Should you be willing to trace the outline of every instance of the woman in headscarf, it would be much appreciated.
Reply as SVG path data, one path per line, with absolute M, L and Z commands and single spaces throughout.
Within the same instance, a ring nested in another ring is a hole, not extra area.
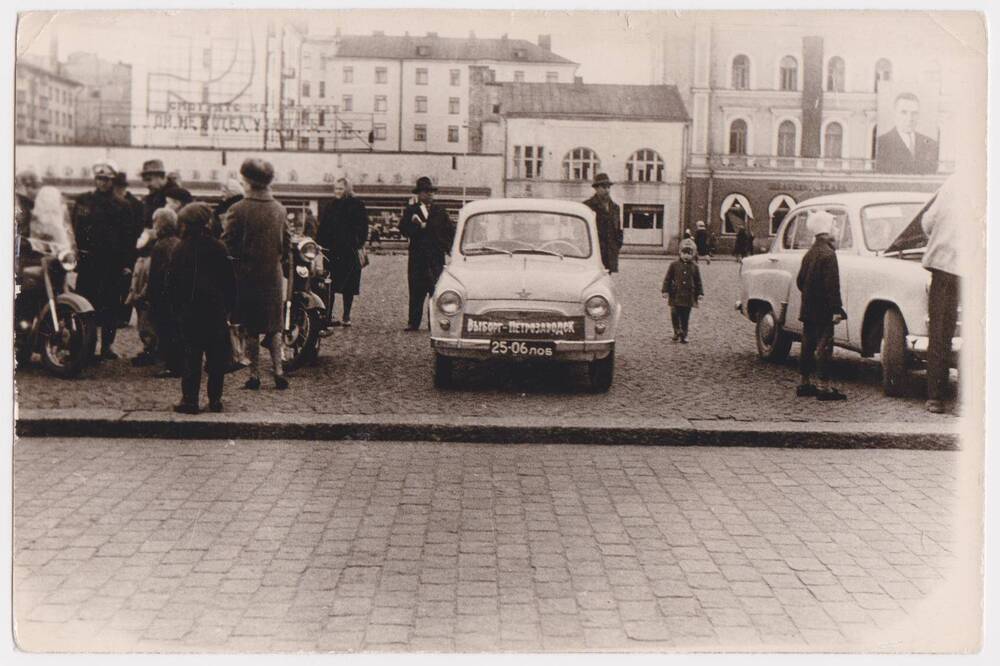
M 342 321 L 333 320 L 334 300 L 332 296 L 327 310 L 328 326 L 351 326 L 351 313 L 354 297 L 359 294 L 362 269 L 360 253 L 368 239 L 368 214 L 362 201 L 354 196 L 350 181 L 344 176 L 336 180 L 334 187 L 334 199 L 321 210 L 317 238 L 317 242 L 328 251 L 329 267 L 332 283 L 332 293 L 342 294 Z

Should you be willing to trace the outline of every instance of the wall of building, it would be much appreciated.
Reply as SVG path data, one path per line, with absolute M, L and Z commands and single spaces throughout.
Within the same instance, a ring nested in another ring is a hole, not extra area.
M 76 98 L 79 85 L 65 79 L 31 67 L 20 66 L 15 68 L 15 142 L 70 144 L 74 142 L 76 122 Z

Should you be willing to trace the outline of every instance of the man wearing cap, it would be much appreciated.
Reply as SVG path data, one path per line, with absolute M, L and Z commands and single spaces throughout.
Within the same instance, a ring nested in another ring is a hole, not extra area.
M 819 400 L 844 400 L 847 396 L 829 385 L 829 367 L 832 359 L 834 331 L 835 325 L 848 317 L 842 306 L 838 263 L 834 238 L 835 218 L 824 210 L 814 210 L 809 213 L 806 226 L 814 236 L 814 243 L 803 258 L 797 278 L 797 285 L 801 293 L 801 305 L 799 318 L 803 325 L 800 364 L 801 382 L 795 394 L 800 397 L 815 397 Z M 817 371 L 819 387 L 811 383 L 811 377 L 813 370 Z
M 620 207 L 610 198 L 610 189 L 613 184 L 607 174 L 601 173 L 596 176 L 592 186 L 596 193 L 583 203 L 592 209 L 596 214 L 598 237 L 602 261 L 606 269 L 613 273 L 618 271 L 618 256 L 623 243 L 623 232 L 620 225 Z
M 143 201 L 144 212 L 143 217 L 144 228 L 152 228 L 152 213 L 166 205 L 166 199 L 162 191 L 167 184 L 166 172 L 162 161 L 158 159 L 144 161 L 140 175 L 143 182 L 149 190 Z
M 456 230 L 444 208 L 434 204 L 434 194 L 437 190 L 429 177 L 420 177 L 412 191 L 417 197 L 417 202 L 406 207 L 399 225 L 400 233 L 409 239 L 408 267 L 409 307 L 407 331 L 416 331 L 420 329 L 425 300 L 432 293 L 445 264 L 445 255 L 450 253 Z
M 86 297 L 95 308 L 97 323 L 101 330 L 101 349 L 99 359 L 115 359 L 118 355 L 111 349 L 115 339 L 120 305 L 121 282 L 128 268 L 129 252 L 125 245 L 129 219 L 129 210 L 116 200 L 113 193 L 113 180 L 118 171 L 117 165 L 108 159 L 93 165 L 95 190 L 81 195 L 77 198 L 72 215 L 73 225 L 80 256 L 78 271 L 77 292 Z

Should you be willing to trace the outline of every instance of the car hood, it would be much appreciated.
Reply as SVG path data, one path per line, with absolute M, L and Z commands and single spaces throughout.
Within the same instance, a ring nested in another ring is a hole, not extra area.
M 584 289 L 604 275 L 604 271 L 588 261 L 525 254 L 525 255 L 458 258 L 446 269 L 465 288 L 467 300 L 514 300 L 519 299 L 570 302 L 579 301 Z

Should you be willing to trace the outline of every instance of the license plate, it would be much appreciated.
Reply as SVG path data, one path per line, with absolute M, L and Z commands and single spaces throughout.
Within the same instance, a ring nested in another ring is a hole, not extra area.
M 532 358 L 550 358 L 554 356 L 555 348 L 554 342 L 526 341 L 492 340 L 490 344 L 490 351 L 492 355 L 497 356 Z

